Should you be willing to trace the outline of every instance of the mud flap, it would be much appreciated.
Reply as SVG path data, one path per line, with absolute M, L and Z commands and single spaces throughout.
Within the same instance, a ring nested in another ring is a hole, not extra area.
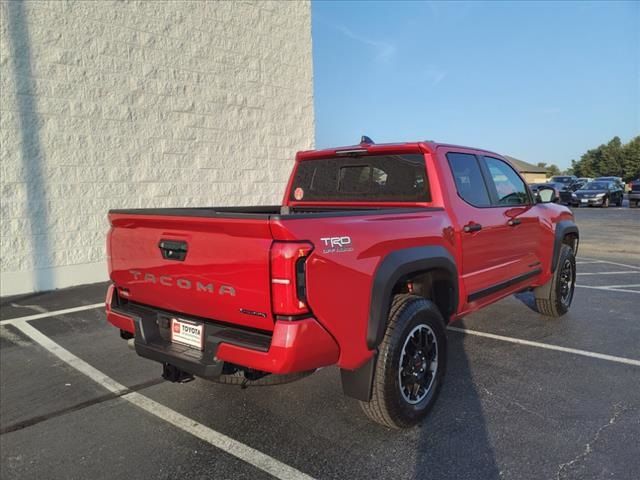
M 375 374 L 375 366 L 377 358 L 377 352 L 363 365 L 355 370 L 349 370 L 341 369 L 341 376 L 343 391 L 345 395 L 363 401 L 367 401 L 371 400 L 374 372 Z

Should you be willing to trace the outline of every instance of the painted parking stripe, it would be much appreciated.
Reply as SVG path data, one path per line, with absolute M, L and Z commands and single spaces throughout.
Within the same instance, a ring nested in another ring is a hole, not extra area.
M 2 320 L 0 321 L 0 325 L 11 324 L 17 321 L 30 321 L 50 317 L 72 313 L 104 307 L 106 303 L 102 302 L 99 303 L 70 308 L 54 311 L 47 312 L 14 318 Z
M 575 275 L 579 276 L 587 276 L 608 275 L 633 274 L 640 274 L 640 271 L 630 270 L 626 270 L 628 271 L 623 271 L 601 272 L 580 272 Z
M 640 270 L 640 266 L 626 264 L 604 260 L 594 259 L 590 258 L 580 257 L 579 260 L 585 260 L 590 262 L 588 263 L 604 263 L 619 266 Z
M 614 286 L 593 286 L 581 285 L 575 284 L 576 287 L 606 291 L 620 292 L 627 293 L 634 293 L 639 294 L 640 290 L 632 290 L 626 289 L 629 287 L 638 287 L 638 285 L 626 285 L 618 287 Z M 621 288 L 626 286 L 627 288 Z
M 528 346 L 550 350 L 558 351 L 593 358 L 640 367 L 640 360 L 632 359 L 593 352 L 554 345 L 499 335 L 450 326 L 446 328 L 451 331 L 497 340 Z
M 171 424 L 176 427 L 245 462 L 281 480 L 313 480 L 310 476 L 259 451 L 193 420 L 137 392 L 132 392 L 121 396 L 120 398 Z M 15 320 L 12 324 L 35 342 L 72 367 L 93 380 L 109 391 L 118 394 L 128 390 L 127 387 L 114 380 L 65 349 L 22 319 Z

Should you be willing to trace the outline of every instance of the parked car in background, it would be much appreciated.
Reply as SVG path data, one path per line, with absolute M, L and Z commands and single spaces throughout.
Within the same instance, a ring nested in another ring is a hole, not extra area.
M 629 192 L 628 197 L 629 203 L 629 207 L 636 207 L 640 206 L 640 177 L 635 180 L 629 182 Z
M 551 186 L 554 190 L 554 199 L 555 197 L 554 203 L 558 203 L 560 195 L 559 190 L 555 187 L 557 186 L 547 183 L 530 183 L 529 187 L 533 194 L 536 196 L 541 188 L 543 189 L 547 189 Z
M 568 175 L 564 176 L 554 176 L 550 178 L 548 182 L 551 183 L 556 183 L 566 185 L 571 185 L 577 181 L 579 181 L 577 177 L 573 175 Z
M 614 182 L 620 186 L 623 192 L 625 191 L 625 186 L 622 178 L 621 177 L 613 176 L 604 176 L 602 177 L 598 177 L 593 180 L 596 181 L 609 181 Z
M 578 190 L 572 193 L 570 202 L 572 206 L 594 206 L 607 207 L 612 204 L 622 206 L 624 191 L 616 181 L 594 181 L 588 183 Z
M 559 193 L 560 202 L 566 204 L 570 204 L 572 200 L 573 187 L 577 181 L 577 177 L 572 175 L 567 175 L 565 176 L 555 176 L 551 177 L 548 183 L 553 185 L 557 189 Z
M 571 186 L 570 190 L 573 192 L 574 192 L 580 189 L 590 181 L 588 181 L 583 180 L 579 179 Z

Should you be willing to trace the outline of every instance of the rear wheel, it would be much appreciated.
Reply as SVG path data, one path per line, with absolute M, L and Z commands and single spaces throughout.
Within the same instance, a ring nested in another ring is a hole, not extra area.
M 562 245 L 558 260 L 557 267 L 550 281 L 546 284 L 535 289 L 534 292 L 536 299 L 536 306 L 540 314 L 552 317 L 559 317 L 565 314 L 568 310 L 571 304 L 574 294 L 576 275 L 575 257 L 572 249 L 567 245 Z
M 437 398 L 442 382 L 446 366 L 446 336 L 443 318 L 434 303 L 419 296 L 403 294 L 394 296 L 389 317 L 389 323 L 377 357 L 373 382 L 372 399 L 368 402 L 360 402 L 365 414 L 374 421 L 390 428 L 407 428 L 419 423 L 427 414 Z

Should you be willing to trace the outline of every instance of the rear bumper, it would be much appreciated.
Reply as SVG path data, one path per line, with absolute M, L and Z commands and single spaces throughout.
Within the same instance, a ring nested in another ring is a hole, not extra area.
M 313 317 L 292 321 L 276 320 L 273 332 L 267 333 L 238 328 L 225 324 L 179 315 L 181 317 L 204 323 L 205 344 L 203 351 L 171 343 L 169 330 L 170 318 L 178 315 L 148 306 L 120 302 L 111 285 L 107 295 L 106 308 L 107 320 L 117 328 L 135 334 L 135 350 L 140 356 L 163 363 L 168 363 L 194 375 L 207 378 L 215 378 L 221 374 L 225 362 L 239 366 L 276 374 L 282 374 L 306 371 L 334 364 L 339 360 L 339 348 L 332 336 Z

